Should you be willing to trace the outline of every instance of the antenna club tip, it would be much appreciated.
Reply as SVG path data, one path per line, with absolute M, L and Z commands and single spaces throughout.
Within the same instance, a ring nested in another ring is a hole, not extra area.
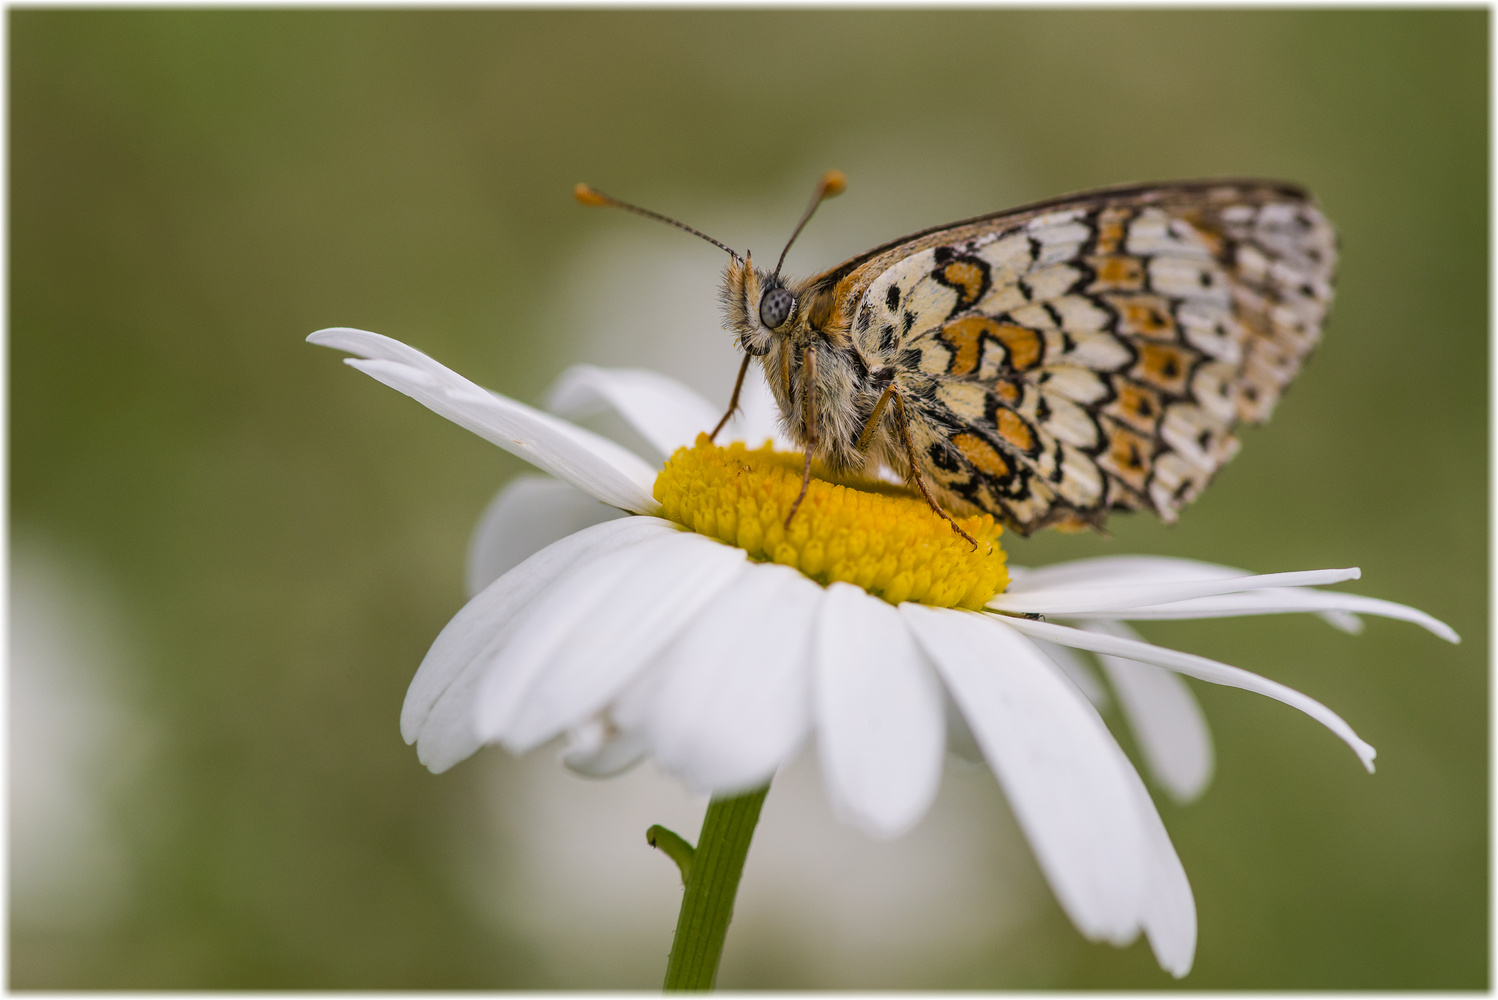
M 581 182 L 575 185 L 573 192 L 575 200 L 581 204 L 589 206 L 606 206 L 610 204 L 609 199 L 588 185 Z
M 843 192 L 847 186 L 847 178 L 845 173 L 839 170 L 833 169 L 824 173 L 821 180 L 822 196 L 827 198 L 834 197 Z

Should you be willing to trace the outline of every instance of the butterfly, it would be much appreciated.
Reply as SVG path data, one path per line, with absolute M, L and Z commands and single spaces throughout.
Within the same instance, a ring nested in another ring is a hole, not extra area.
M 1148 509 L 1169 524 L 1237 451 L 1236 426 L 1264 421 L 1317 342 L 1332 298 L 1337 255 L 1335 231 L 1301 187 L 1267 180 L 1207 180 L 1115 187 L 1071 195 L 916 232 L 799 282 L 781 275 L 785 251 L 772 272 L 691 227 L 578 185 L 576 195 L 584 203 L 616 205 L 684 228 L 730 253 L 721 291 L 727 323 L 744 355 L 730 404 L 713 437 L 734 412 L 749 364 L 758 359 L 792 439 L 805 449 L 804 494 L 814 458 L 834 475 L 869 476 L 883 465 L 909 482 L 966 538 L 953 517 L 986 512 L 1023 536 L 1043 527 L 1101 529 L 1111 511 Z M 786 251 L 819 204 L 846 186 L 841 172 L 825 174 Z

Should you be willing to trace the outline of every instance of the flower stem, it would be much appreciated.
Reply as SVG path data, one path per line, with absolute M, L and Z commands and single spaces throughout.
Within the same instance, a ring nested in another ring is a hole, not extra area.
M 686 871 L 684 895 L 668 963 L 664 986 L 665 991 L 706 990 L 713 989 L 740 878 L 751 840 L 769 784 L 743 795 L 710 800 L 697 846 Z

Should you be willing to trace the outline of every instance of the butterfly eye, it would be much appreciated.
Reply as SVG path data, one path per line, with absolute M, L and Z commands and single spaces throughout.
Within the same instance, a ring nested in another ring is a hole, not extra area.
M 769 329 L 776 329 L 784 324 L 795 306 L 795 299 L 792 293 L 782 287 L 771 289 L 762 297 L 759 310 L 761 322 Z

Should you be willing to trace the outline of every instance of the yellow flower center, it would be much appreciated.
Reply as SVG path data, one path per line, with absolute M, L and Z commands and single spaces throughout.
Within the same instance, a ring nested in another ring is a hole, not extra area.
M 697 532 L 745 549 L 752 558 L 791 566 L 824 586 L 836 581 L 849 582 L 893 604 L 909 600 L 942 607 L 958 606 L 976 610 L 1008 585 L 1005 556 L 998 542 L 1002 529 L 989 514 L 959 519 L 959 523 L 978 542 L 977 551 L 922 499 L 874 485 L 862 490 L 813 478 L 789 528 L 784 523 L 801 488 L 803 455 L 776 452 L 769 446 L 752 450 L 739 442 L 720 449 L 700 434 L 693 448 L 680 448 L 668 461 L 654 484 L 654 497 L 663 505 L 662 515 Z

